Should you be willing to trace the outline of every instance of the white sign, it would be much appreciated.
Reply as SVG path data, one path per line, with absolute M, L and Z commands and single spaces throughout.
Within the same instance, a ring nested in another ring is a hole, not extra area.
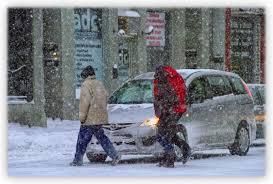
M 101 29 L 99 23 L 100 16 L 99 14 L 101 11 L 95 9 L 83 8 L 78 9 L 74 9 L 74 14 L 75 26 L 74 24 L 75 32 L 74 36 L 75 42 L 75 51 L 76 73 L 76 92 L 81 87 L 82 80 L 80 75 L 82 71 L 86 66 L 91 65 L 94 69 L 96 74 L 96 78 L 100 80 L 102 79 L 102 40 Z
M 157 46 L 161 47 L 165 46 L 165 13 L 161 13 L 151 12 L 152 13 L 148 13 L 146 20 L 146 27 L 151 26 L 153 26 L 154 29 L 152 33 L 148 35 L 145 36 L 147 46 Z

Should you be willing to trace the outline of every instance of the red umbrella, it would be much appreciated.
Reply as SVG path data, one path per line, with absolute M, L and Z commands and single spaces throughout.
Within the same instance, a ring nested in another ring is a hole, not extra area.
M 186 110 L 186 89 L 185 82 L 181 75 L 173 68 L 169 66 L 158 66 L 156 70 L 154 77 L 155 77 L 154 82 L 154 95 L 155 97 L 161 94 L 175 95 L 174 98 L 177 99 L 176 103 L 172 103 L 172 110 L 176 113 L 184 113 Z M 164 83 L 165 87 L 160 87 L 159 83 Z M 170 96 L 162 96 L 159 98 L 170 98 Z M 166 91 L 172 91 L 172 93 L 166 93 Z M 167 88 L 171 88 L 171 90 L 169 89 L 165 89 Z

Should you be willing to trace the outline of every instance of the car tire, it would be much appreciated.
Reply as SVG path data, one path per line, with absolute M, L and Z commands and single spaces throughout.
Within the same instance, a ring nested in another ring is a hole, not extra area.
M 96 154 L 91 152 L 87 152 L 86 155 L 88 159 L 91 163 L 101 163 L 105 162 L 106 158 L 107 158 L 107 155 L 105 154 Z
M 242 125 L 244 126 L 240 126 L 237 131 L 234 143 L 229 147 L 230 154 L 232 155 L 236 155 L 243 156 L 247 155 L 248 151 L 249 151 L 250 143 L 249 131 L 246 125 Z

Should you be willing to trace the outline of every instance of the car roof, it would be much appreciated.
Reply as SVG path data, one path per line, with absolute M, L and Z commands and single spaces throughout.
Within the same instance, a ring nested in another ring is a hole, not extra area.
M 186 79 L 193 74 L 197 73 L 202 74 L 214 74 L 227 75 L 239 77 L 237 74 L 229 72 L 219 70 L 209 69 L 177 69 L 176 71 L 181 75 L 182 75 L 184 79 Z M 154 77 L 154 72 L 149 72 L 138 75 L 134 79 L 134 80 L 143 79 L 148 79 L 152 80 Z

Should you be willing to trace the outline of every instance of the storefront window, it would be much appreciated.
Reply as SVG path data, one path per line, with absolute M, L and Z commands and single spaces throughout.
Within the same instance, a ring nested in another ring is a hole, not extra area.
M 8 91 L 9 101 L 25 101 L 29 102 L 33 100 L 33 73 L 32 50 L 32 9 L 25 9 L 9 8 L 8 11 Z
M 74 11 L 74 26 L 75 32 L 74 36 L 75 42 L 75 48 L 76 54 L 75 52 L 76 72 L 76 98 L 79 98 L 80 90 L 79 92 L 82 81 L 80 75 L 81 71 L 87 66 L 90 65 L 94 68 L 97 80 L 102 80 L 102 72 L 103 74 L 102 67 L 102 34 L 101 29 L 102 11 L 101 9 L 81 8 L 75 8 Z

